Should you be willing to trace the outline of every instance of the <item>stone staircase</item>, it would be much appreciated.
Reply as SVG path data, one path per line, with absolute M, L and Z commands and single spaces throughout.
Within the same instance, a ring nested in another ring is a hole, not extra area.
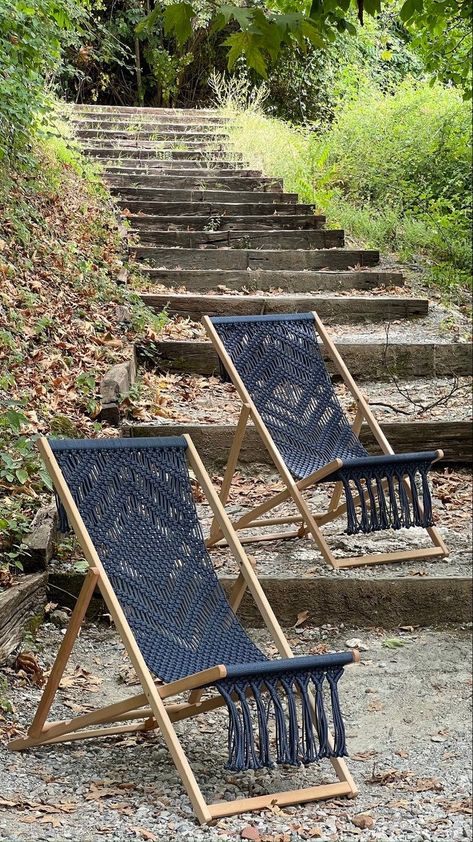
M 121 434 L 131 436 L 190 434 L 208 468 L 225 464 L 239 411 L 231 387 L 212 375 L 218 374 L 218 361 L 199 323 L 203 314 L 251 314 L 316 310 L 327 323 L 352 373 L 360 380 L 393 447 L 398 451 L 444 448 L 446 465 L 472 463 L 471 428 L 465 404 L 442 402 L 454 379 L 471 374 L 471 346 L 441 329 L 446 312 L 423 296 L 413 295 L 399 270 L 382 260 L 378 252 L 345 241 L 344 231 L 327 229 L 324 217 L 287 191 L 279 178 L 268 178 L 232 149 L 226 134 L 226 120 L 216 111 L 76 106 L 71 118 L 84 151 L 103 165 L 104 178 L 133 233 L 131 250 L 140 264 L 145 283 L 141 298 L 158 313 L 165 308 L 172 318 L 156 341 L 136 344 L 137 358 L 156 370 L 156 389 L 171 406 L 170 416 L 122 423 Z M 317 557 L 310 542 L 278 542 L 273 546 L 255 545 L 254 553 L 265 590 L 281 622 L 291 626 L 302 611 L 319 623 L 346 623 L 386 625 L 447 622 L 458 620 L 458 606 L 470 605 L 468 538 L 447 522 L 440 526 L 451 551 L 450 559 L 346 571 L 330 571 Z M 261 442 L 250 424 L 242 445 L 240 482 L 231 505 L 233 513 L 276 480 Z M 357 552 L 392 550 L 393 535 L 359 539 Z M 234 571 L 223 557 L 219 571 L 224 587 L 232 587 Z M 130 363 L 121 380 L 112 382 L 114 393 L 127 392 L 133 367 Z M 441 401 L 431 414 L 416 410 L 408 395 L 423 403 Z M 249 624 L 259 621 L 250 601 L 243 601 L 242 617 Z M 344 547 L 343 525 L 336 524 L 329 536 L 338 548 Z M 363 425 L 360 436 L 369 452 L 378 449 L 369 430 Z M 348 398 L 337 384 L 342 402 L 350 409 Z
M 403 273 L 383 264 L 378 251 L 345 245 L 344 231 L 325 228 L 325 220 L 311 205 L 299 204 L 297 194 L 285 192 L 281 178 L 269 178 L 251 167 L 231 147 L 227 137 L 225 118 L 215 110 L 148 109 L 75 105 L 72 116 L 76 134 L 85 152 L 101 163 L 107 184 L 138 240 L 133 250 L 148 285 L 141 297 L 151 308 L 198 322 L 203 314 L 248 314 L 316 310 L 329 323 L 352 374 L 370 384 L 397 379 L 430 378 L 435 392 L 436 379 L 469 375 L 471 347 L 468 343 L 448 340 L 439 330 L 442 313 L 430 311 L 428 299 L 405 291 Z M 217 359 L 205 337 L 196 330 L 194 341 L 165 336 L 153 348 L 157 365 L 168 370 L 208 376 L 218 371 Z M 432 441 L 444 429 L 448 461 L 472 459 L 467 423 L 446 413 L 446 418 L 424 423 L 425 441 Z M 419 419 L 402 424 L 402 449 L 419 448 Z

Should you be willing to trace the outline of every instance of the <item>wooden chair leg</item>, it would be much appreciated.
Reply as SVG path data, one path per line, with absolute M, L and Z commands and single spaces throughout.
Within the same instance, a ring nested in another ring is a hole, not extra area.
M 219 496 L 223 506 L 226 503 L 240 452 L 250 412 L 249 404 L 243 403 L 241 409 L 239 418 L 230 451 L 224 475 Z M 210 529 L 209 537 L 205 543 L 209 547 L 216 543 L 221 536 L 221 532 L 218 527 L 214 517 Z
M 63 639 L 57 656 L 51 671 L 39 705 L 28 732 L 31 737 L 37 737 L 41 732 L 52 704 L 60 682 L 91 599 L 98 582 L 100 574 L 96 568 L 90 568 L 87 574 Z

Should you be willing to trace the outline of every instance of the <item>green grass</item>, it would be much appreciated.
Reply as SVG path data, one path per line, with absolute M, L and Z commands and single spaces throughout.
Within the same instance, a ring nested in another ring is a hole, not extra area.
M 349 235 L 368 246 L 395 253 L 404 261 L 419 264 L 425 268 L 425 280 L 451 299 L 463 301 L 471 282 L 471 206 L 469 202 L 471 130 L 468 107 L 453 90 L 425 84 L 415 86 L 405 83 L 392 96 L 371 87 L 343 106 L 331 128 L 322 134 L 306 128 L 295 127 L 253 109 L 233 113 L 230 136 L 238 151 L 242 151 L 252 167 L 262 168 L 266 175 L 284 177 L 285 190 L 298 193 L 301 202 L 314 204 L 327 215 L 329 225 L 344 227 Z

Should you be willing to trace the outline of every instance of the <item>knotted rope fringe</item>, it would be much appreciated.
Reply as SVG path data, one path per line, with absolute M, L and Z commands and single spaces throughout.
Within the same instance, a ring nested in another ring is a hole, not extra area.
M 315 762 L 324 758 L 347 756 L 344 726 L 338 696 L 338 682 L 343 673 L 343 668 L 286 672 L 262 678 L 228 678 L 217 682 L 216 686 L 226 703 L 229 715 L 227 768 L 235 772 L 274 766 L 270 749 L 268 724 L 271 712 L 275 722 L 276 763 L 296 766 Z M 325 679 L 329 688 L 333 722 L 334 744 L 332 749 L 328 739 L 329 727 L 325 708 L 324 689 Z M 309 694 L 311 690 L 315 697 L 315 717 Z M 302 710 L 299 721 L 297 699 Z M 254 704 L 256 716 L 252 715 L 251 700 Z M 269 697 L 266 704 L 262 696 L 265 692 Z
M 427 528 L 433 525 L 432 501 L 427 477 L 431 462 L 412 461 L 399 464 L 386 464 L 381 461 L 376 465 L 368 465 L 355 469 L 349 466 L 343 467 L 330 477 L 330 481 L 339 480 L 343 485 L 347 508 L 347 534 L 368 533 L 388 529 L 397 529 L 415 527 Z M 359 510 L 355 508 L 354 496 L 359 496 Z M 410 495 L 406 486 L 406 479 L 410 486 Z

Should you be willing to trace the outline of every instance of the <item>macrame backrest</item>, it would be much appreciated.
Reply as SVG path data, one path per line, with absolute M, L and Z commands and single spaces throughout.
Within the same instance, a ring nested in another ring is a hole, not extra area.
M 187 444 L 184 438 L 170 438 L 75 441 L 51 440 L 50 444 L 84 522 L 149 668 L 164 681 L 171 681 L 223 662 L 228 664 L 259 660 L 264 658 L 248 637 L 232 611 L 216 575 L 204 541 L 191 488 L 186 455 Z
M 325 465 L 336 457 L 348 458 L 364 456 L 366 451 L 353 433 L 335 392 L 318 344 L 313 313 L 228 318 L 213 318 L 211 321 L 290 471 L 299 478 Z

